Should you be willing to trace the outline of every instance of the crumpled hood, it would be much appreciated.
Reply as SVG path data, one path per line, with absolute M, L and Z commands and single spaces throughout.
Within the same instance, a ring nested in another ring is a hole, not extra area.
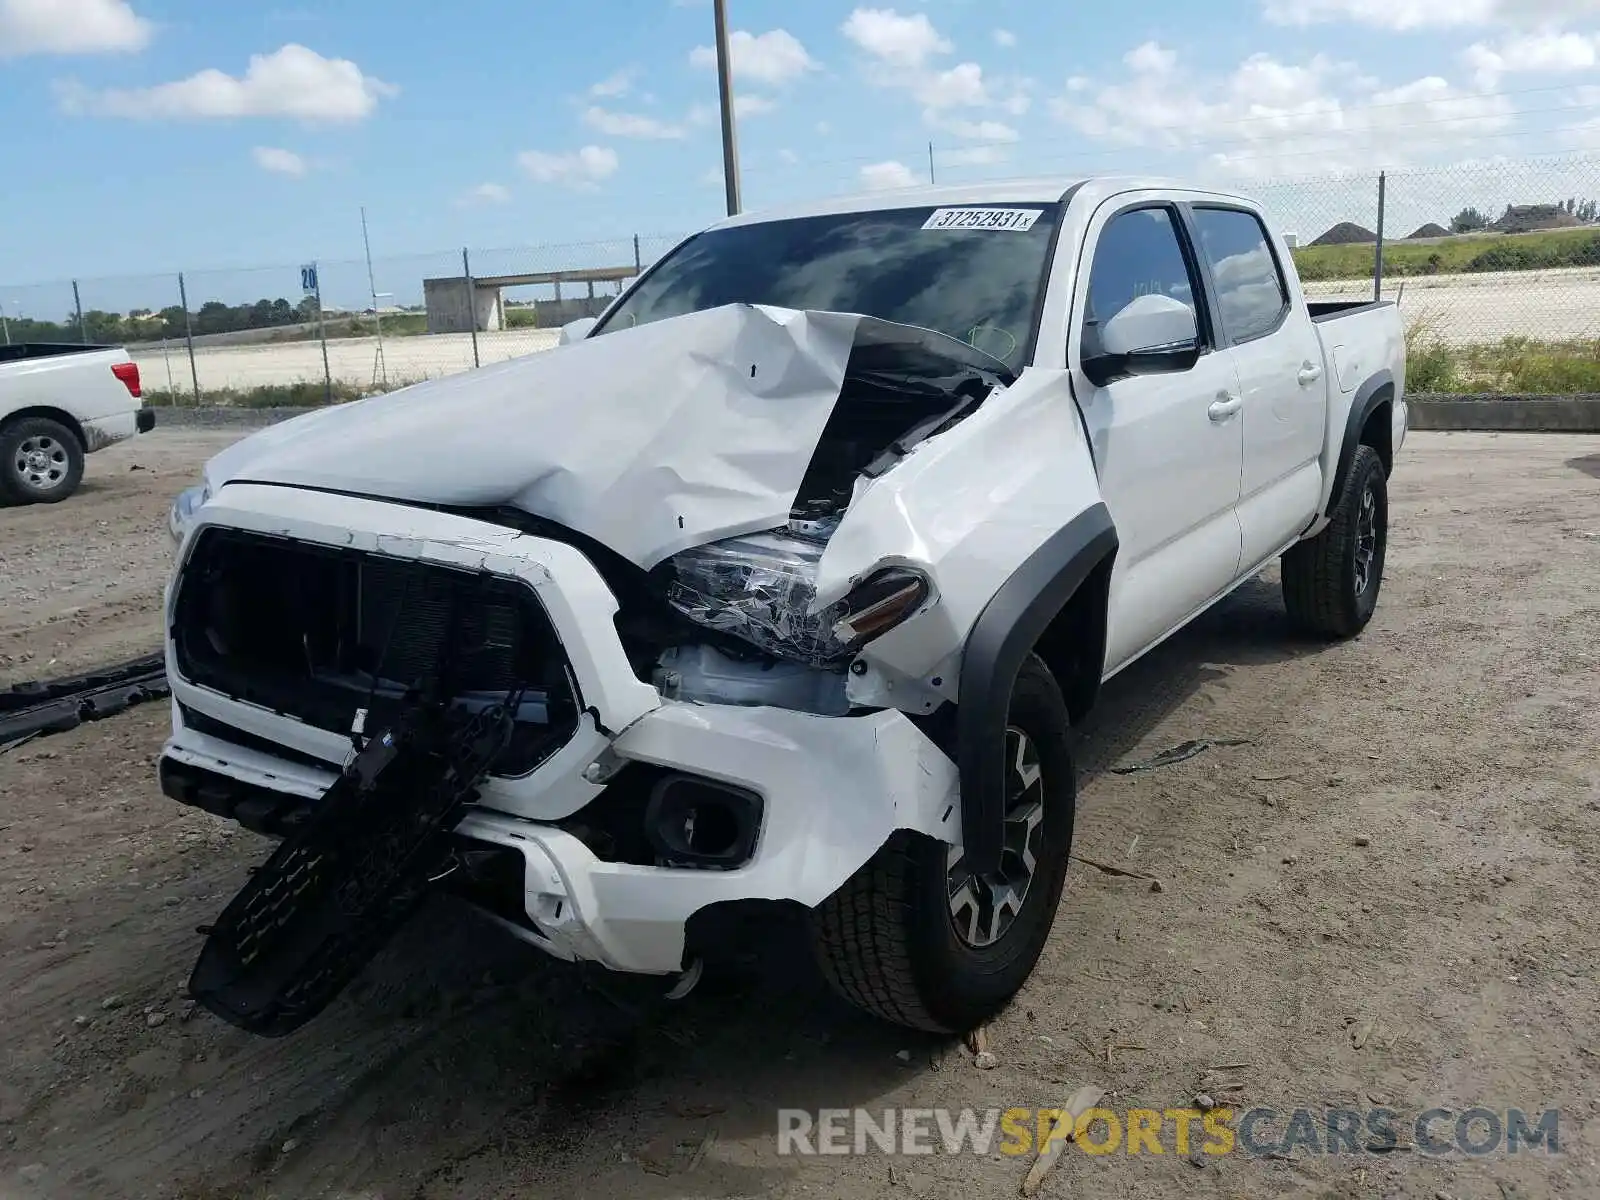
M 299 417 L 256 433 L 212 458 L 205 477 L 213 492 L 233 481 L 281 484 L 444 506 L 513 506 L 586 534 L 646 569 L 694 545 L 784 524 L 840 393 L 860 325 L 868 323 L 874 337 L 926 342 L 934 334 L 855 315 L 732 305 L 593 337 L 559 348 Z

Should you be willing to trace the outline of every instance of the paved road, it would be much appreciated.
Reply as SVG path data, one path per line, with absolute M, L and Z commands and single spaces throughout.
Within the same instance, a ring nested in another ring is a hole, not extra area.
M 1545 339 L 1600 338 L 1600 269 L 1585 268 L 1562 271 L 1514 272 L 1395 279 L 1385 296 L 1399 295 L 1408 324 L 1424 320 L 1435 335 L 1454 345 L 1495 342 L 1508 335 Z M 202 391 L 322 379 L 322 347 L 313 341 L 251 346 L 206 347 L 196 350 L 195 365 Z M 386 339 L 383 348 L 388 382 L 413 382 L 468 370 L 474 365 L 471 335 L 434 335 Z M 364 386 L 380 383 L 384 376 L 375 339 L 341 339 L 328 342 L 329 371 L 336 380 Z M 135 351 L 148 388 L 190 392 L 193 386 L 183 344 L 172 343 L 165 354 L 160 348 Z M 478 335 L 479 362 L 496 362 L 554 347 L 558 334 L 553 330 L 520 330 Z M 1305 289 L 1314 298 L 1353 298 L 1371 295 L 1369 281 L 1314 282 Z

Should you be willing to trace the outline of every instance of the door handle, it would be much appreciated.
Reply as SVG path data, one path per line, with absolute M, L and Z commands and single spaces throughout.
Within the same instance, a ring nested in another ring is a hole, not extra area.
M 1315 364 L 1306 361 L 1299 371 L 1297 377 L 1299 383 L 1302 387 L 1308 386 L 1321 378 L 1322 374 L 1322 366 Z
M 1242 406 L 1243 402 L 1242 397 L 1223 392 L 1208 406 L 1208 416 L 1214 422 L 1222 422 L 1237 413 Z

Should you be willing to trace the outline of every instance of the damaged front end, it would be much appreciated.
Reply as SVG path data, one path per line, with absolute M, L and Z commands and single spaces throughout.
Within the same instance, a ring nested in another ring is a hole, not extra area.
M 656 585 L 673 610 L 701 628 L 721 635 L 720 643 L 664 646 L 652 681 L 670 698 L 708 702 L 772 704 L 833 716 L 848 711 L 842 672 L 861 647 L 936 599 L 931 581 L 920 569 L 888 565 L 860 580 L 843 598 L 822 606 L 817 599 L 817 576 L 822 557 L 858 489 L 886 472 L 923 442 L 952 428 L 997 390 L 1014 381 L 1003 363 L 936 332 L 864 318 L 858 327 L 838 399 L 814 451 L 785 526 L 706 544 L 676 554 L 654 574 Z
M 540 462 L 499 460 L 466 491 L 403 487 L 399 476 L 439 414 L 409 402 L 389 425 L 372 410 L 375 449 L 353 456 L 368 484 L 335 486 L 322 456 L 341 416 L 320 417 L 314 447 L 281 433 L 207 474 L 208 495 L 186 513 L 170 607 L 169 657 L 180 736 L 163 753 L 167 794 L 233 816 L 270 793 L 295 819 L 274 822 L 287 840 L 219 918 L 191 983 L 193 994 L 229 1022 L 270 1035 L 293 1030 L 325 1005 L 435 883 L 469 891 L 548 951 L 651 972 L 677 969 L 686 919 L 709 905 L 762 894 L 817 904 L 896 827 L 952 840 L 954 766 L 900 711 L 852 709 L 845 682 L 863 646 L 938 601 L 935 582 L 912 561 L 878 562 L 826 600 L 817 585 L 827 546 L 871 483 L 1015 381 L 1003 364 L 945 335 L 864 317 L 770 312 L 741 306 L 701 322 L 722 337 L 716 358 L 673 351 L 687 378 L 663 385 L 664 402 L 684 419 L 618 429 L 605 458 L 592 420 L 505 435 Z M 792 795 L 808 771 L 842 801 L 837 813 Z M 481 858 L 506 871 L 506 886 L 490 888 L 469 867 Z M 831 858 L 782 851 L 814 839 L 842 850 Z M 638 331 L 653 346 L 693 317 Z M 743 430 L 716 444 L 719 416 Z M 782 421 L 758 437 L 761 413 Z

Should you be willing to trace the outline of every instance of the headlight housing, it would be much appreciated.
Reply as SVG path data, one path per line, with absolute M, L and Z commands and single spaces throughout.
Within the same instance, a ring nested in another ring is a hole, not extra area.
M 192 521 L 195 513 L 211 496 L 209 484 L 201 484 L 187 488 L 180 492 L 174 500 L 169 510 L 168 524 L 169 532 L 175 547 L 180 544 L 189 525 Z
M 886 568 L 871 575 L 841 600 L 814 613 L 817 568 L 826 543 L 780 533 L 763 533 L 716 542 L 681 553 L 671 560 L 675 576 L 667 591 L 667 600 L 676 610 L 703 627 L 729 634 L 781 658 L 820 667 L 837 666 L 868 641 L 914 614 L 931 593 L 927 578 L 920 573 L 906 568 Z

